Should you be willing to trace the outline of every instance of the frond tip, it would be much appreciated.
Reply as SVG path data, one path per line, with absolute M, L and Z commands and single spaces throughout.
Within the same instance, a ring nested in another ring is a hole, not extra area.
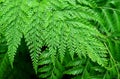
M 7 43 L 8 47 L 8 52 L 7 52 L 9 57 L 9 61 L 10 61 L 12 67 L 13 67 L 14 57 L 17 51 L 17 49 L 20 44 L 20 43 L 22 36 L 21 32 L 18 31 L 18 29 L 10 27 L 12 28 L 8 30 L 6 34 Z

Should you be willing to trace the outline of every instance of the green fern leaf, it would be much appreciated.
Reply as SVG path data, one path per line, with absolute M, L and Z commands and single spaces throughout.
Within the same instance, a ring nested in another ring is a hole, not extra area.
M 108 33 L 111 29 L 113 33 L 114 31 L 115 33 L 115 29 L 111 18 L 115 18 L 115 25 L 116 25 L 118 29 L 119 24 L 118 11 L 117 13 L 115 9 L 113 11 L 100 8 L 103 15 L 100 14 L 95 10 L 99 8 L 98 7 L 96 3 L 96 1 L 88 0 L 42 0 L 40 1 L 36 0 L 32 1 L 24 0 L 26 1 L 18 0 L 16 1 L 10 0 L 6 1 L 4 1 L 0 6 L 1 7 L 0 12 L 0 27 L 5 35 L 6 41 L 7 41 L 8 49 L 7 55 L 8 55 L 11 65 L 13 64 L 15 55 L 18 47 L 20 43 L 22 37 L 24 37 L 30 52 L 30 56 L 32 61 L 33 67 L 36 73 L 37 73 L 38 70 L 38 74 L 40 78 L 53 79 L 58 79 L 62 78 L 62 76 L 66 74 L 71 75 L 78 75 L 87 73 L 88 68 L 86 64 L 85 63 L 88 56 L 90 58 L 89 62 L 97 63 L 101 66 L 105 67 L 108 63 L 107 59 L 108 51 L 103 40 L 104 40 L 105 37 L 99 32 L 99 30 L 95 28 L 101 26 L 107 30 L 105 26 L 107 25 L 108 31 L 104 31 Z M 113 13 L 113 17 L 110 17 L 110 15 L 109 11 Z M 103 20 L 102 20 L 101 16 L 104 16 L 104 18 L 107 22 L 107 23 Z M 48 47 L 44 50 L 40 50 L 45 46 Z M 89 77 L 85 77 L 88 78 L 93 78 L 94 76 L 92 77 L 88 74 Z M 110 2 L 110 4 L 114 4 L 111 1 Z M 85 67 L 82 65 L 86 65 Z M 49 70 L 48 72 L 46 71 Z
M 71 61 L 68 63 L 67 64 L 65 67 L 72 67 L 82 65 L 84 61 L 82 61 L 75 59 L 77 60 Z
M 6 34 L 7 43 L 8 47 L 8 54 L 11 65 L 13 64 L 14 60 L 14 57 L 16 53 L 18 46 L 20 43 L 22 36 L 21 32 L 20 32 L 15 28 L 10 27 L 12 28 L 8 30 Z M 14 66 L 12 66 L 12 67 L 13 67 Z
M 83 69 L 82 71 L 81 67 L 76 67 L 65 71 L 64 74 L 74 75 L 78 75 L 78 74 L 82 73 Z
M 31 53 L 30 53 L 31 58 L 33 62 L 33 66 L 36 72 L 37 71 L 37 66 L 38 66 L 38 59 L 41 51 L 41 47 L 42 47 L 42 40 L 40 35 L 38 27 L 39 28 L 39 26 L 36 26 L 36 24 L 30 24 L 32 26 L 26 27 L 28 31 L 25 33 L 25 38 L 27 42 L 27 44 L 29 48 Z M 35 22 L 38 21 L 35 19 L 36 21 Z M 39 25 L 38 23 L 37 25 Z M 31 23 L 33 22 L 34 23 L 33 21 Z M 34 20 L 34 19 L 33 19 Z M 33 29 L 34 28 L 34 29 Z
M 6 1 L 2 4 L 7 5 L 7 7 L 3 6 L 1 6 L 1 19 L 3 20 L 0 20 L 1 24 L 0 23 L 2 30 L 3 28 L 3 33 L 4 31 L 5 35 L 7 42 L 8 48 L 8 52 L 9 60 L 11 64 L 11 66 L 13 66 L 14 58 L 15 55 L 18 47 L 20 44 L 21 39 L 23 35 L 21 34 L 23 34 L 22 31 L 23 25 L 26 25 L 26 23 L 24 19 L 25 19 L 25 12 L 20 8 L 22 7 L 18 6 L 20 2 L 22 6 L 23 4 L 22 2 L 18 0 L 19 1 Z

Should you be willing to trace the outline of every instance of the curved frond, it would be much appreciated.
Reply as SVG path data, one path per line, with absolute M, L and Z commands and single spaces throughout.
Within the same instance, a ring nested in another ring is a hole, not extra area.
M 20 43 L 22 36 L 22 31 L 21 31 L 24 24 L 25 24 L 23 18 L 24 14 L 22 10 L 19 8 L 22 8 L 18 6 L 20 1 L 16 1 L 16 4 L 14 4 L 14 1 L 5 1 L 5 2 L 3 6 L 1 8 L 2 12 L 0 13 L 2 14 L 1 17 L 1 27 L 3 30 L 4 33 L 5 31 L 5 36 L 7 41 L 8 49 L 8 54 L 11 65 L 13 65 L 14 59 L 14 57 L 16 53 L 18 46 Z M 4 5 L 7 5 L 7 7 L 5 6 Z

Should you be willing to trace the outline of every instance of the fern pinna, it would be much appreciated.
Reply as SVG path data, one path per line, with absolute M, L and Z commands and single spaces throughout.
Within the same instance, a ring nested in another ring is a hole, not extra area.
M 95 72 L 100 71 L 98 74 L 100 73 L 104 73 L 106 74 L 108 64 L 109 54 L 108 49 L 105 42 L 105 37 L 97 26 L 100 26 L 100 28 L 104 27 L 104 21 L 101 16 L 102 16 L 97 9 L 100 9 L 97 3 L 97 1 L 89 0 L 1 0 L 0 3 L 0 28 L 0 33 L 4 36 L 6 37 L 3 39 L 7 42 L 6 46 L 8 47 L 7 52 L 4 56 L 8 56 L 10 64 L 13 67 L 14 58 L 16 54 L 22 38 L 24 38 L 27 44 L 34 69 L 39 78 L 54 79 L 60 79 L 65 77 L 65 75 L 68 75 L 75 79 L 92 79 L 95 77 L 98 79 L 107 79 L 106 77 L 102 78 L 103 74 L 99 76 L 95 76 Z M 106 18 L 107 16 L 104 10 L 102 10 L 105 16 Z M 42 49 L 43 47 L 47 47 L 43 50 Z M 2 57 L 3 61 L 1 62 L 6 61 Z M 0 72 L 4 71 L 5 70 L 0 70 Z M 2 68 L 0 65 L 0 69 Z M 117 16 L 116 13 L 115 16 Z M 87 70 L 90 69 L 90 71 Z M 1 42 L 0 45 L 2 44 Z

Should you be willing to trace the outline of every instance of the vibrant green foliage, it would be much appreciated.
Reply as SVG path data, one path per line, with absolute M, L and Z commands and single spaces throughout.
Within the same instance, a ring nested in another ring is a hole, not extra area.
M 119 75 L 120 67 L 119 61 L 120 36 L 120 11 L 119 0 L 105 0 L 107 1 L 101 0 L 0 0 L 0 79 L 11 79 L 15 78 L 13 76 L 25 71 L 23 66 L 30 69 L 26 70 L 28 71 L 30 75 L 33 74 L 30 64 L 31 63 L 22 59 L 23 58 L 29 59 L 29 57 L 27 58 L 28 51 L 31 58 L 32 64 L 36 74 L 39 78 L 52 79 L 64 79 L 67 75 L 67 79 L 120 79 Z M 14 72 L 13 75 L 7 73 L 10 72 Z M 30 79 L 30 77 L 26 77 L 25 79 Z M 20 68 L 17 69 L 18 65 L 20 65 Z M 17 79 L 21 79 L 19 75 Z M 20 70 L 22 67 L 24 71 Z M 27 64 L 24 63 L 28 62 Z

